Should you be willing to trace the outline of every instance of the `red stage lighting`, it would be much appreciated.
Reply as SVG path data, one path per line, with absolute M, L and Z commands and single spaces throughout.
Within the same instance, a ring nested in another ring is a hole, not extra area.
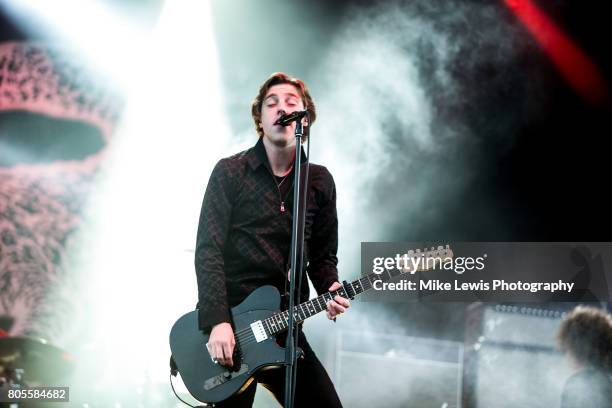
M 594 104 L 602 104 L 608 100 L 608 84 L 598 68 L 571 38 L 548 16 L 530 0 L 504 0 L 505 4 L 511 9 L 543 48 L 546 53 L 551 59 L 561 75 L 580 96 L 587 101 Z

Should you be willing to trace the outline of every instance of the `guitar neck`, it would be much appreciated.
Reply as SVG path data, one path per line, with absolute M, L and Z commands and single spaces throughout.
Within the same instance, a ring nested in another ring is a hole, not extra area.
M 342 287 L 336 291 L 328 292 L 295 306 L 294 319 L 299 323 L 327 309 L 327 303 L 337 295 L 350 299 L 368 290 L 372 289 L 374 282 L 379 280 L 386 281 L 405 273 L 397 270 L 392 271 L 386 270 L 382 275 L 372 273 L 368 275 L 349 283 L 344 283 Z M 284 311 L 275 314 L 262 322 L 271 334 L 279 333 L 287 329 L 288 325 L 289 315 L 288 311 Z

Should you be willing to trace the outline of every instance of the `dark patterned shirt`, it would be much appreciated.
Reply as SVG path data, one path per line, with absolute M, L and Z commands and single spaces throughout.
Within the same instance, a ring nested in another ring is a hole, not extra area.
M 195 265 L 198 287 L 199 328 L 206 331 L 216 324 L 230 321 L 230 308 L 238 304 L 255 289 L 263 285 L 274 285 L 283 294 L 288 286 L 287 273 L 289 269 L 293 202 L 293 171 L 279 187 L 277 180 L 270 169 L 264 145 L 261 138 L 253 148 L 219 161 L 212 172 L 203 201 L 198 230 L 195 255 Z M 304 236 L 305 243 L 304 264 L 313 285 L 319 294 L 326 292 L 333 282 L 338 281 L 337 264 L 337 221 L 335 184 L 329 171 L 323 166 L 311 164 L 308 179 L 308 197 Z M 305 274 L 303 274 L 301 300 L 308 300 L 309 293 Z M 301 176 L 305 174 L 304 163 Z M 302 151 L 303 163 L 306 157 Z

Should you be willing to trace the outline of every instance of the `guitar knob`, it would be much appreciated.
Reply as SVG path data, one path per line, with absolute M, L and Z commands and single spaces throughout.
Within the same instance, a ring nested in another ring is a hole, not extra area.
M 231 379 L 232 375 L 230 371 L 226 371 L 223 373 L 223 377 L 227 380 Z

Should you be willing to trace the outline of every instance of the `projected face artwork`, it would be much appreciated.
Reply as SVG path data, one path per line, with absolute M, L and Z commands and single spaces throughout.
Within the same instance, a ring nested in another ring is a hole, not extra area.
M 76 234 L 82 221 L 82 213 L 92 186 L 92 181 L 100 165 L 117 119 L 117 98 L 94 78 L 79 61 L 43 44 L 27 42 L 0 42 L 0 315 L 13 320 L 9 335 L 36 334 L 56 342 L 66 337 L 81 307 L 75 289 L 79 276 L 71 267 L 78 243 Z

